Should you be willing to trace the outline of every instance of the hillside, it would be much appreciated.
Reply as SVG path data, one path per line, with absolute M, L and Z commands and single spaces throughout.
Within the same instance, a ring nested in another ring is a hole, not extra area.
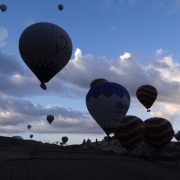
M 62 180 L 77 179 L 79 180 L 84 179 L 105 179 L 116 178 L 125 180 L 128 179 L 140 179 L 145 180 L 160 179 L 178 179 L 180 175 L 180 161 L 178 148 L 180 147 L 179 144 L 174 142 L 162 151 L 166 151 L 155 161 L 147 156 L 140 156 L 138 152 L 128 153 L 123 151 L 120 153 L 115 153 L 112 148 L 106 148 L 109 147 L 105 142 L 101 142 L 81 145 L 64 146 L 64 147 L 52 144 L 43 143 L 31 140 L 21 140 L 5 137 L 0 137 L 0 179 L 20 179 L 33 180 L 37 179 L 48 180 L 64 179 Z

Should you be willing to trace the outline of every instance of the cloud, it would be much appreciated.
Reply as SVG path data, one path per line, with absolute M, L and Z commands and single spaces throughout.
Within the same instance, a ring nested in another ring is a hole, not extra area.
M 75 56 L 75 60 L 76 60 L 81 57 L 82 57 L 82 51 L 78 48 L 77 48 L 74 54 Z
M 95 56 L 88 54 L 83 55 L 82 51 L 78 48 L 75 52 L 75 58 L 70 60 L 66 67 L 55 76 L 48 84 L 48 89 L 49 95 L 60 95 L 66 97 L 83 97 L 87 92 L 89 88 L 91 81 L 97 78 L 104 78 L 121 84 L 127 88 L 130 93 L 132 97 L 135 97 L 136 90 L 140 85 L 147 84 L 151 84 L 155 86 L 159 92 L 158 101 L 165 102 L 169 102 L 180 103 L 180 99 L 177 97 L 180 92 L 180 64 L 174 61 L 173 56 L 169 55 L 162 57 L 158 57 L 147 65 L 141 65 L 135 55 L 129 52 L 125 52 L 116 59 L 112 60 L 105 57 L 99 56 Z M 0 52 L 1 65 L 0 70 L 0 83 L 0 93 L 1 94 L 8 96 L 28 97 L 32 96 L 40 95 L 44 92 L 39 86 L 40 83 L 33 73 L 24 64 L 13 56 L 9 56 Z
M 0 98 L 0 124 L 2 132 L 15 133 L 13 132 L 27 132 L 27 125 L 29 124 L 33 125 L 31 131 L 39 133 L 57 133 L 61 132 L 78 133 L 102 133 L 102 131 L 95 122 L 86 112 L 82 112 L 78 111 L 68 108 L 61 107 L 57 105 L 45 106 L 38 104 L 34 104 L 27 100 L 5 97 L 7 98 Z M 51 125 L 48 124 L 46 118 L 48 114 L 54 114 L 55 119 Z M 19 127 L 19 131 L 18 130 Z
M 43 90 L 40 87 L 40 82 L 27 66 L 25 64 L 22 60 L 17 59 L 16 57 L 5 54 L 4 53 L 0 51 L 0 59 L 1 63 L 0 70 L 0 82 L 4 83 L 0 83 L 0 94 L 3 95 L 10 96 L 27 97 L 39 95 L 43 94 Z M 62 94 L 60 95 L 65 96 L 73 97 L 78 95 L 82 93 L 80 89 L 77 87 L 72 87 L 71 85 L 67 85 L 67 83 L 65 87 L 63 80 L 62 82 L 61 77 L 58 78 L 60 79 L 54 78 L 47 84 L 48 88 L 49 93 L 52 95 Z M 74 93 L 72 95 L 72 89 Z
M 61 74 L 62 79 L 65 81 L 85 89 L 89 89 L 89 85 L 91 81 L 97 78 L 102 77 L 111 81 L 119 83 L 125 86 L 130 92 L 132 97 L 135 96 L 136 91 L 138 87 L 144 84 L 150 84 L 154 85 L 157 89 L 159 93 L 159 101 L 166 102 L 171 102 L 180 103 L 180 99 L 178 98 L 175 99 L 180 92 L 180 64 L 175 62 L 174 61 L 172 56 L 170 55 L 163 57 L 159 57 L 155 60 L 151 62 L 147 65 L 141 65 L 138 60 L 132 53 L 126 52 L 120 56 L 115 60 L 110 60 L 105 57 L 95 57 L 90 54 L 86 55 L 82 55 L 82 51 L 80 56 L 75 56 L 64 69 Z
M 179 12 L 180 10 L 180 0 L 170 0 L 172 1 L 166 0 L 161 0 L 153 2 L 153 7 L 156 9 L 161 9 L 166 10 L 164 11 L 168 14 L 166 15 L 174 15 L 174 14 Z
M 67 98 L 80 98 L 85 99 L 86 93 L 88 92 L 91 81 L 97 78 L 104 78 L 110 81 L 116 82 L 126 87 L 130 94 L 132 99 L 136 99 L 136 91 L 138 87 L 144 84 L 150 84 L 156 87 L 158 91 L 158 97 L 155 104 L 156 107 L 160 107 L 152 115 L 164 116 L 170 119 L 176 119 L 179 117 L 178 108 L 173 109 L 173 107 L 179 107 L 180 101 L 179 95 L 180 93 L 180 64 L 174 60 L 172 55 L 162 56 L 155 57 L 155 60 L 146 65 L 142 65 L 134 54 L 127 51 L 123 53 L 115 59 L 109 59 L 104 56 L 94 56 L 91 54 L 83 54 L 80 48 L 75 51 L 74 57 L 63 70 L 58 73 L 48 84 L 48 90 L 45 92 L 39 87 L 39 82 L 32 72 L 20 61 L 13 56 L 9 56 L 0 52 L 0 57 L 2 64 L 0 68 L 0 93 L 1 97 L 0 102 L 0 123 L 5 127 L 14 126 L 19 126 L 22 128 L 24 123 L 31 122 L 35 123 L 39 127 L 41 132 L 51 131 L 52 132 L 64 131 L 71 132 L 102 132 L 97 124 L 92 120 L 90 116 L 83 112 L 72 110 L 75 108 L 69 109 L 54 105 L 49 107 L 39 104 L 34 104 L 29 101 L 25 100 L 25 98 L 36 98 L 37 95 L 43 97 L 47 91 L 49 96 L 63 96 Z M 58 120 L 54 123 L 56 126 L 49 130 L 47 125 L 40 126 L 45 119 L 45 115 L 51 113 L 55 115 Z M 131 106 L 135 105 L 133 100 Z
M 120 56 L 120 59 L 124 61 L 130 59 L 132 57 L 131 53 L 127 52 L 124 53 L 124 54 Z
M 162 55 L 163 53 L 163 49 L 157 49 L 156 52 L 157 57 L 158 55 Z
M 8 32 L 6 28 L 4 27 L 0 27 L 0 48 L 4 47 L 6 44 L 6 40 L 8 36 Z
M 158 111 L 151 112 L 151 115 L 154 116 L 158 116 L 168 119 L 170 121 L 172 121 L 176 119 L 180 115 L 180 111 L 179 110 L 180 106 L 179 104 L 167 103 L 160 103 L 162 102 L 156 104 L 156 108 L 160 110 Z
M 178 104 L 171 103 L 167 103 L 159 102 L 158 104 L 157 102 L 154 108 L 155 110 L 151 112 L 150 111 L 151 117 L 161 117 L 166 119 L 170 121 L 173 126 L 173 128 L 176 132 L 177 131 L 180 129 L 180 125 L 179 121 L 180 113 L 179 108 L 180 110 L 180 105 Z
M 115 6 L 117 7 L 118 6 L 126 3 L 128 6 L 132 7 L 136 5 L 140 0 L 102 0 L 99 2 L 99 6 L 100 5 L 107 8 L 111 8 Z

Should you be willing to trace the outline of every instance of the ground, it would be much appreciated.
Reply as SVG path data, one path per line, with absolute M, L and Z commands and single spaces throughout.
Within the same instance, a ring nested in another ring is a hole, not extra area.
M 8 138 L 0 138 L 0 180 L 57 180 L 76 180 L 74 179 L 83 180 L 94 180 L 98 179 L 107 180 L 113 179 L 132 180 L 154 180 L 158 179 L 163 180 L 172 180 L 179 179 L 180 175 L 180 160 L 176 159 L 160 159 L 154 162 L 154 161 L 149 160 L 134 156 L 123 155 L 106 152 L 96 148 L 91 148 L 85 147 L 81 145 L 71 146 L 67 146 L 63 147 L 55 145 L 48 144 L 44 144 L 39 142 L 28 141 L 25 143 L 21 141 L 15 141 Z

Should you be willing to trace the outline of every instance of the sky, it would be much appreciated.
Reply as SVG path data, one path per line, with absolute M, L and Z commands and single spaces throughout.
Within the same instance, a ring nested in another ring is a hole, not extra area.
M 153 117 L 162 117 L 170 121 L 175 131 L 180 130 L 180 45 L 180 0 L 81 0 L 66 0 L 62 1 L 54 0 L 5 0 L 0 2 L 6 4 L 8 9 L 5 13 L 0 12 L 0 112 L 0 135 L 5 136 L 21 135 L 27 140 L 30 134 L 34 134 L 34 139 L 39 141 L 50 142 L 60 141 L 62 136 L 69 136 L 69 144 L 81 143 L 85 137 L 93 140 L 103 138 L 105 134 L 90 115 L 86 107 L 85 98 L 88 91 L 90 82 L 97 78 L 102 77 L 122 85 L 127 89 L 131 97 L 131 105 L 126 115 L 134 115 L 139 117 L 143 120 Z M 50 22 L 56 24 L 64 29 L 69 35 L 72 41 L 73 46 L 73 50 L 71 58 L 68 64 L 47 84 L 49 90 L 43 91 L 39 86 L 39 81 L 26 65 L 22 59 L 19 52 L 19 38 L 24 29 L 30 25 L 39 22 Z M 138 87 L 144 84 L 150 84 L 156 87 L 158 91 L 158 96 L 149 113 L 147 113 L 145 108 L 137 99 L 135 94 Z M 55 118 L 50 127 L 45 118 L 49 114 L 54 114 Z M 65 8 L 60 12 L 57 7 L 61 2 Z M 30 130 L 26 129 L 28 124 L 33 125 Z

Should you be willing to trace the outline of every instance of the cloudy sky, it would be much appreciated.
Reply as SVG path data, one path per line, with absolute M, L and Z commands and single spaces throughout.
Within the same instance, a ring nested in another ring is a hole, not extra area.
M 90 82 L 95 78 L 102 77 L 122 85 L 128 90 L 131 96 L 131 103 L 130 108 L 127 114 L 137 116 L 144 120 L 148 118 L 156 116 L 168 119 L 172 124 L 175 131 L 180 130 L 180 32 L 180 0 L 153 0 L 149 1 L 139 0 L 67 0 L 61 1 L 53 0 L 17 0 L 15 1 L 9 0 L 2 1 L 8 6 L 8 10 L 4 13 L 0 12 L 0 112 L 0 135 L 12 136 L 15 135 L 21 135 L 25 138 L 29 138 L 29 134 L 34 134 L 34 139 L 39 140 L 53 142 L 60 140 L 63 135 L 67 135 L 70 139 L 70 143 L 80 143 L 85 138 L 103 138 L 105 134 L 88 113 L 85 102 L 85 98 L 88 91 Z M 39 82 L 32 72 L 30 71 L 21 58 L 18 47 L 19 38 L 23 30 L 30 25 L 37 22 L 49 22 L 54 23 L 62 27 L 68 33 L 72 40 L 73 46 L 73 53 L 71 59 L 64 69 L 57 74 L 48 84 L 48 91 L 43 91 L 39 86 Z M 147 113 L 143 105 L 140 104 L 135 95 L 137 88 L 144 84 L 150 84 L 156 87 L 158 91 L 158 98 L 151 109 L 151 113 Z M 47 123 L 46 118 L 47 114 L 54 114 L 55 119 L 51 126 Z M 63 3 L 64 7 L 63 11 L 59 11 L 57 7 L 59 3 Z M 32 130 L 27 129 L 28 124 L 32 124 Z

